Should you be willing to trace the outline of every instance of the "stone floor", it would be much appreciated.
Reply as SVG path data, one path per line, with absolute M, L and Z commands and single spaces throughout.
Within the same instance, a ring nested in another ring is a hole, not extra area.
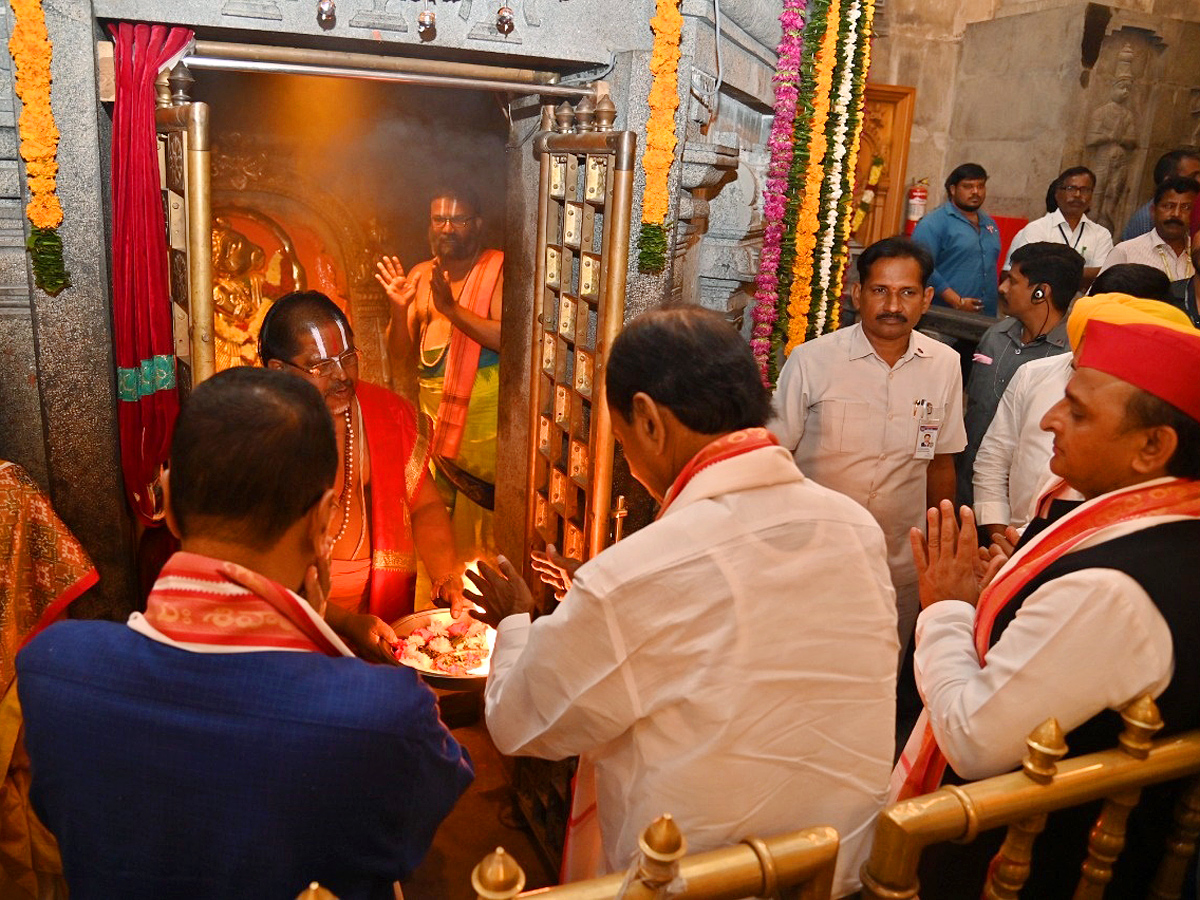
M 495 749 L 479 716 L 479 695 L 442 695 L 440 699 L 443 716 L 456 739 L 467 748 L 475 765 L 476 779 L 437 832 L 433 845 L 422 864 L 403 885 L 405 900 L 476 900 L 470 880 L 471 870 L 488 853 L 500 845 L 516 859 L 526 873 L 526 890 L 556 884 L 556 871 L 547 865 L 524 825 L 510 782 L 511 763 Z

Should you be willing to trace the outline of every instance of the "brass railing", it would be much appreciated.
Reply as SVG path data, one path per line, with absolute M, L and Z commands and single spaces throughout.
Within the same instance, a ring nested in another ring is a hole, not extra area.
M 982 831 L 1005 826 L 1009 829 L 983 891 L 987 898 L 1016 898 L 1029 875 L 1032 846 L 1051 812 L 1099 800 L 1105 801 L 1090 838 L 1076 899 L 1100 897 L 1112 873 L 1112 864 L 1124 847 L 1126 818 L 1137 802 L 1142 788 L 1200 773 L 1200 731 L 1152 743 L 1152 737 L 1163 725 L 1157 709 L 1150 696 L 1144 696 L 1121 711 L 1126 725 L 1117 748 L 1061 761 L 1067 749 L 1060 726 L 1051 718 L 1030 735 L 1022 771 L 961 786 L 954 786 L 892 805 L 880 814 L 869 858 L 862 868 L 863 897 L 869 900 L 905 900 L 918 896 L 918 866 L 924 848 L 945 841 L 970 842 Z M 1177 811 L 1175 827 L 1150 895 L 1157 898 L 1177 897 L 1200 830 L 1200 785 L 1197 781 L 1186 790 Z
M 751 838 L 733 846 L 688 856 L 685 840 L 669 814 L 648 825 L 639 840 L 640 855 L 634 876 L 627 878 L 625 873 L 521 893 L 526 877 L 517 862 L 500 848 L 486 857 L 473 870 L 471 880 L 479 900 L 511 900 L 516 897 L 546 900 L 654 900 L 669 885 L 668 895 L 677 900 L 733 900 L 751 896 L 768 898 L 785 897 L 794 900 L 829 900 L 831 893 L 838 849 L 838 834 L 832 827 L 814 827 L 765 839 Z

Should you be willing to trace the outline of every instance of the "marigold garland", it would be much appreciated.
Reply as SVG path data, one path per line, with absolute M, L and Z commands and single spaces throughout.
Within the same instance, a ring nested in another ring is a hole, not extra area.
M 21 155 L 26 164 L 27 185 L 30 197 L 25 212 L 33 228 L 27 242 L 32 255 L 36 286 L 55 295 L 70 284 L 64 267 L 61 241 L 55 229 L 63 220 L 62 208 L 55 193 L 58 167 L 56 153 L 59 137 L 51 106 L 51 72 L 52 46 L 49 40 L 40 0 L 9 0 L 15 16 L 9 47 L 15 66 L 14 86 L 22 105 L 18 123 Z
M 645 178 L 643 201 L 642 226 L 639 236 L 639 270 L 645 272 L 659 272 L 665 267 L 667 242 L 666 219 L 669 207 L 668 179 L 675 152 L 675 116 L 678 104 L 678 74 L 679 48 L 683 21 L 679 9 L 680 0 L 656 0 L 657 14 L 651 19 L 654 41 L 650 64 L 652 83 L 648 99 L 650 113 L 646 128 L 646 145 L 642 162 Z

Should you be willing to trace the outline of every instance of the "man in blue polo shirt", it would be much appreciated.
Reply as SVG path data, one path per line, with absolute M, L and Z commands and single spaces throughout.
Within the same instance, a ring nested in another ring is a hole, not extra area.
M 1000 233 L 995 221 L 980 209 L 986 198 L 987 172 L 976 163 L 964 163 L 953 170 L 945 181 L 948 201 L 923 218 L 916 227 L 911 238 L 926 247 L 934 258 L 935 268 L 930 282 L 934 289 L 934 302 L 953 308 L 996 316 L 998 297 L 997 263 L 1000 252 Z

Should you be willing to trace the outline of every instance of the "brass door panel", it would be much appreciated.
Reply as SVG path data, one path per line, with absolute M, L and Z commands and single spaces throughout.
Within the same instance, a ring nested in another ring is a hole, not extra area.
M 192 80 L 181 63 L 172 71 L 169 80 L 164 72 L 158 80 L 159 99 L 156 113 L 162 193 L 167 221 L 171 294 L 178 382 L 184 392 L 215 373 L 215 358 L 211 245 L 211 174 L 207 104 L 188 101 L 187 92 Z
M 635 134 L 611 130 L 616 110 L 607 97 L 596 103 L 587 97 L 574 109 L 564 102 L 557 110 L 543 109 L 543 128 L 534 145 L 541 160 L 538 235 L 535 263 L 532 350 L 530 484 L 526 529 L 526 549 L 540 549 L 552 542 L 568 557 L 584 561 L 604 549 L 610 538 L 613 436 L 602 388 L 604 365 L 611 343 L 623 324 L 625 279 L 628 259 Z

